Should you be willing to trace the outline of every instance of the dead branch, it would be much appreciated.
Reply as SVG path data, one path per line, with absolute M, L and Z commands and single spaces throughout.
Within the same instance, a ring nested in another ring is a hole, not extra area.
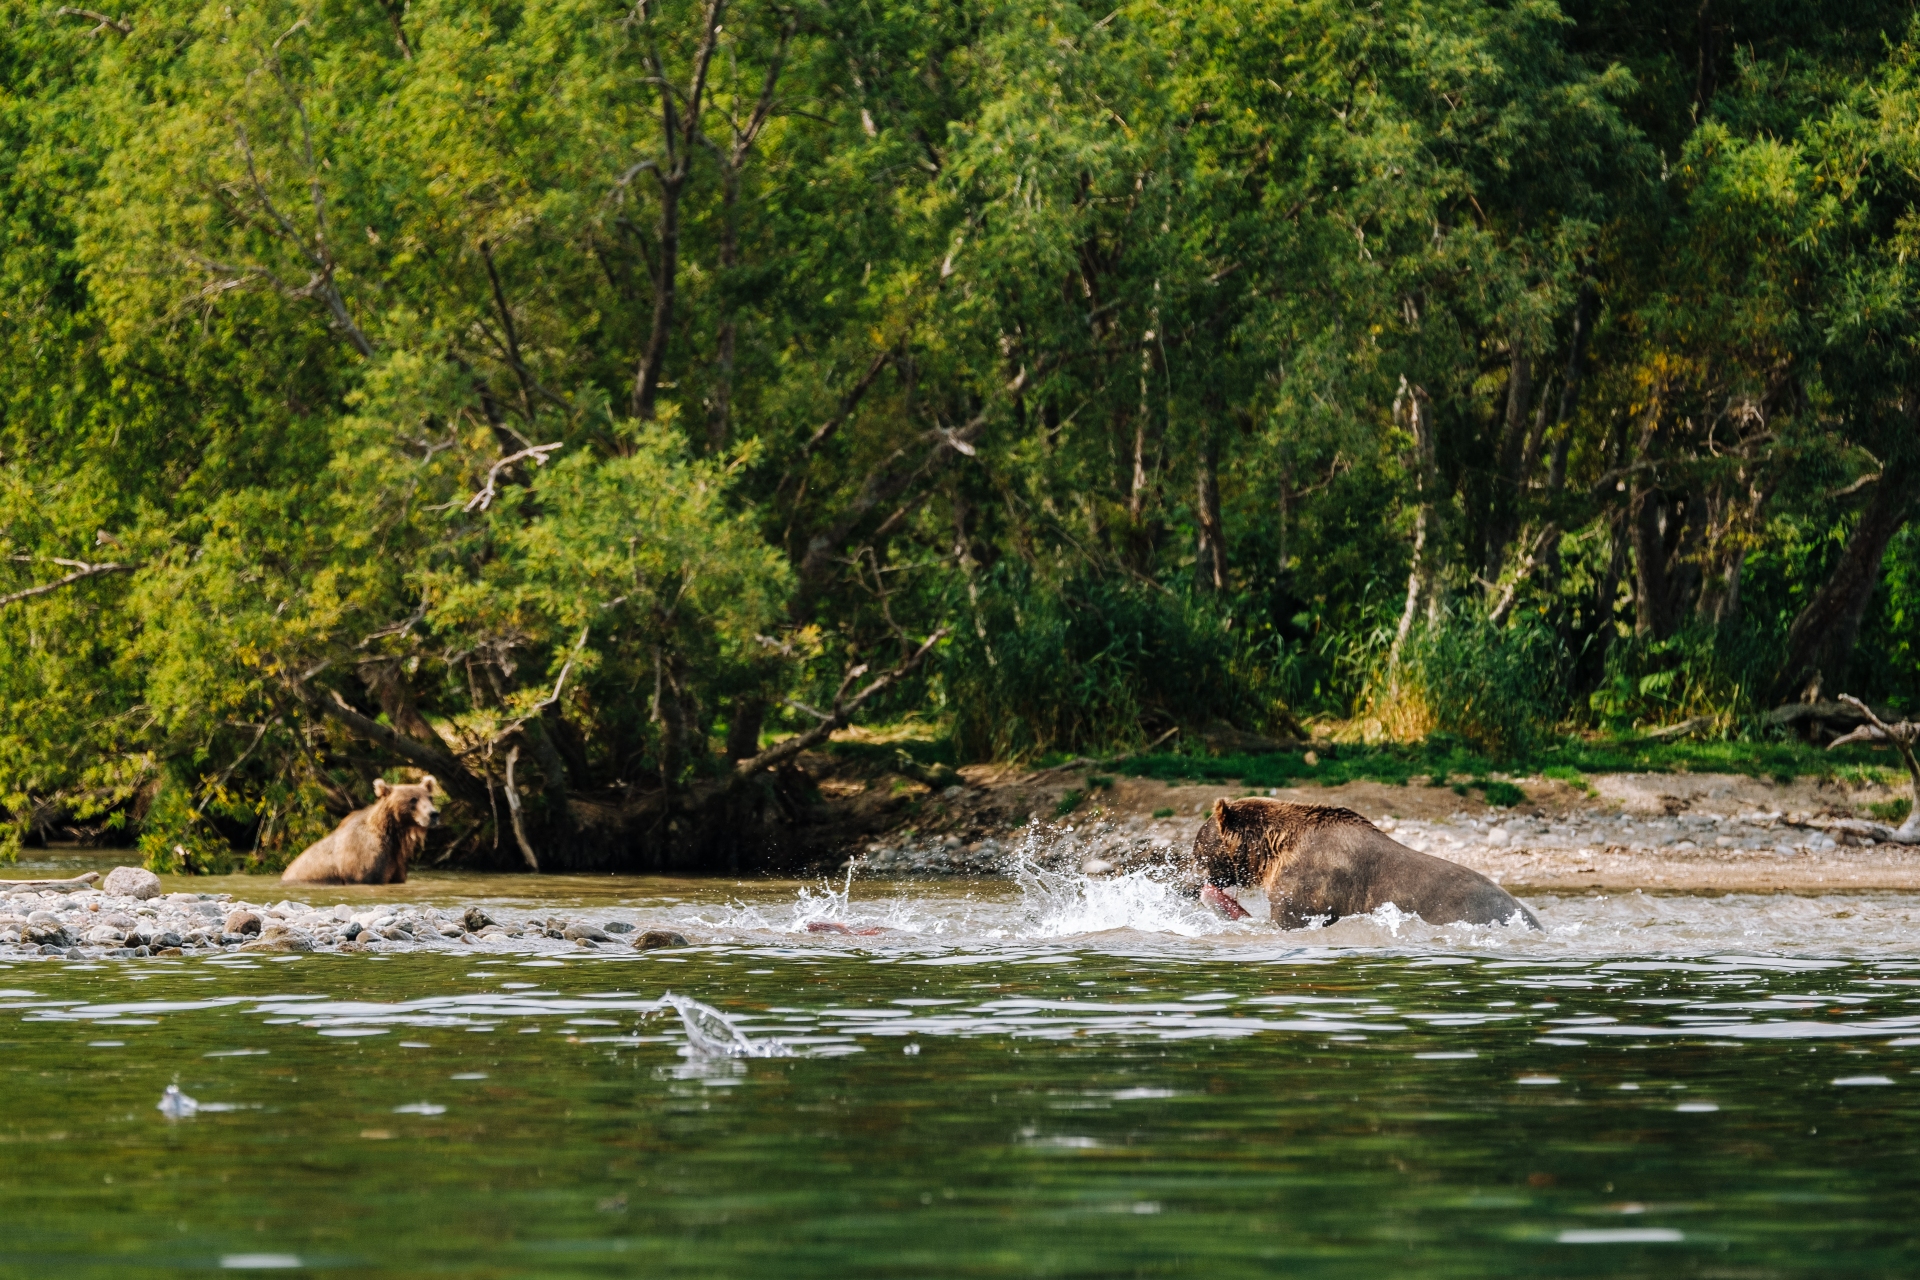
M 885 368 L 895 357 L 895 351 L 889 350 L 876 356 L 860 379 L 843 397 L 834 415 L 818 428 L 802 448 L 802 457 L 811 456 L 848 419 Z
M 430 604 L 424 595 L 417 609 L 406 619 L 379 629 L 364 637 L 354 648 L 358 651 L 363 651 L 369 648 L 375 640 L 392 636 L 405 637 L 424 617 Z
M 752 757 L 736 764 L 727 789 L 734 788 L 755 776 L 786 762 L 827 737 L 835 730 L 846 725 L 860 706 L 913 672 L 950 632 L 950 628 L 942 627 L 931 635 L 918 649 L 890 670 L 876 677 L 850 696 L 846 693 L 868 670 L 867 664 L 860 664 L 847 671 L 835 696 L 831 710 L 811 729 L 783 740 Z M 816 716 L 822 714 L 809 708 L 801 708 Z
M 54 564 L 75 568 L 73 572 L 59 579 L 0 597 L 0 607 L 51 592 L 95 576 L 116 573 L 130 573 L 144 566 L 139 563 L 105 563 L 95 564 L 55 557 L 36 557 L 16 556 L 10 558 L 16 561 L 31 562 L 36 559 L 45 559 Z
M 355 710 L 334 690 L 330 698 L 322 696 L 307 682 L 329 664 L 323 663 L 308 674 L 286 681 L 289 692 L 316 718 L 330 718 L 357 736 L 381 747 L 436 778 L 450 797 L 476 806 L 489 800 L 489 788 L 450 752 L 415 740 Z
M 489 750 L 525 726 L 528 722 L 542 714 L 545 710 L 558 704 L 561 698 L 567 678 L 588 637 L 590 627 L 584 626 L 559 674 L 552 692 L 547 698 L 533 705 L 528 711 L 491 738 L 484 745 Z
M 548 444 L 533 446 L 499 459 L 490 468 L 484 487 L 470 498 L 462 510 L 468 513 L 478 510 L 485 511 L 497 494 L 496 482 L 500 472 L 507 467 L 522 460 L 532 458 L 536 466 L 544 466 L 549 454 L 564 447 L 564 442 L 554 442 Z
M 541 870 L 538 859 L 526 835 L 522 815 L 522 809 L 514 778 L 514 772 L 520 747 L 516 744 L 508 753 L 506 758 L 505 781 L 505 792 L 510 811 L 510 820 L 515 839 L 530 870 L 538 874 Z
M 132 27 L 130 22 L 88 9 L 63 6 L 55 12 L 57 17 L 78 16 L 98 24 L 88 34 L 89 38 L 97 37 L 102 31 L 110 28 L 125 36 L 131 35 Z
M 1900 753 L 1909 771 L 1912 785 L 1912 803 L 1907 817 L 1902 826 L 1884 838 L 1904 843 L 1920 843 L 1920 759 L 1916 758 L 1915 744 L 1920 741 L 1920 724 L 1910 720 L 1891 725 L 1879 718 L 1865 702 L 1850 695 L 1840 694 L 1839 700 L 1857 709 L 1870 722 L 1830 742 L 1829 749 L 1851 742 L 1884 740 L 1892 743 Z

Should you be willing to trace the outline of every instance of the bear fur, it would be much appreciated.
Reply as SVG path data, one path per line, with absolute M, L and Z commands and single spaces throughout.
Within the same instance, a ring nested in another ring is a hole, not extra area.
M 1531 911 L 1489 879 L 1464 866 L 1404 847 L 1356 812 L 1340 807 L 1298 804 L 1263 798 L 1220 799 L 1196 836 L 1182 887 L 1230 916 L 1245 913 L 1221 888 L 1258 885 L 1267 894 L 1273 921 L 1288 930 L 1370 912 L 1387 903 L 1434 924 L 1497 924 L 1519 917 L 1529 928 L 1541 928 Z
M 334 884 L 395 884 L 407 881 L 408 865 L 424 844 L 428 830 L 435 826 L 439 815 L 433 799 L 438 786 L 430 776 L 421 784 L 391 785 L 380 779 L 374 782 L 375 804 L 349 814 L 334 831 L 306 849 L 283 871 L 283 882 Z

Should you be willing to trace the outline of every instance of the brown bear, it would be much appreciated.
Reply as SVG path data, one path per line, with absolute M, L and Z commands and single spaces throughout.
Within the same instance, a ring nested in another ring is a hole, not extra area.
M 1370 912 L 1388 902 L 1433 924 L 1489 924 L 1510 922 L 1516 915 L 1530 928 L 1541 928 L 1535 915 L 1491 880 L 1466 867 L 1403 847 L 1355 811 L 1339 807 L 1297 804 L 1262 798 L 1222 799 L 1196 835 L 1182 888 L 1234 919 L 1248 915 L 1221 887 L 1258 885 L 1267 893 L 1273 921 L 1288 930 Z
M 349 814 L 332 833 L 307 848 L 283 871 L 283 882 L 384 884 L 405 883 L 410 859 L 418 853 L 429 829 L 437 823 L 438 811 L 432 800 L 438 786 L 431 776 L 421 784 L 391 785 L 382 780 L 375 780 L 375 804 Z

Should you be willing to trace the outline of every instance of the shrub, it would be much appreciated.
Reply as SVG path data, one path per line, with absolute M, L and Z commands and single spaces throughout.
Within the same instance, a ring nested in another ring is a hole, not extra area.
M 1783 655 L 1778 637 L 1752 624 L 1721 626 L 1702 623 L 1688 628 L 1665 640 L 1637 637 L 1616 641 L 1609 649 L 1604 677 L 1587 701 L 1595 724 L 1617 731 L 1668 724 L 1698 716 L 1710 717 L 1724 734 L 1750 727 L 1764 708 L 1769 686 Z
M 1435 730 L 1458 739 L 1498 760 L 1535 752 L 1550 739 L 1552 727 L 1562 719 L 1567 705 L 1566 676 L 1569 665 L 1564 645 L 1548 626 L 1528 619 L 1498 628 L 1480 616 L 1456 616 L 1417 635 L 1409 644 L 1394 678 L 1401 683 L 1396 696 L 1422 701 Z
M 1085 577 L 1054 585 L 1017 566 L 1003 565 L 983 581 L 970 616 L 962 620 L 942 658 L 941 673 L 959 752 L 968 759 L 1028 759 L 1054 752 L 1086 754 L 1143 746 L 1151 728 L 1221 721 L 1265 731 L 1285 707 L 1270 687 L 1269 665 L 1244 651 L 1224 608 L 1148 583 Z

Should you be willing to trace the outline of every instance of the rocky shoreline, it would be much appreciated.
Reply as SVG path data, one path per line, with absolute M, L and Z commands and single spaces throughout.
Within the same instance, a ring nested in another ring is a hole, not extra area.
M 247 903 L 227 893 L 164 893 L 159 877 L 138 868 L 118 867 L 96 888 L 88 877 L 66 882 L 37 882 L 41 887 L 12 887 L 0 880 L 0 958 L 42 956 L 79 960 L 253 954 L 344 953 L 431 949 L 475 951 L 648 950 L 689 945 L 684 935 L 668 930 L 643 930 L 632 923 L 612 918 L 599 922 L 536 912 L 500 912 L 500 921 L 478 906 L 455 909 L 416 904 L 377 906 L 356 911 L 344 904 L 320 909 L 291 899 L 272 904 Z

